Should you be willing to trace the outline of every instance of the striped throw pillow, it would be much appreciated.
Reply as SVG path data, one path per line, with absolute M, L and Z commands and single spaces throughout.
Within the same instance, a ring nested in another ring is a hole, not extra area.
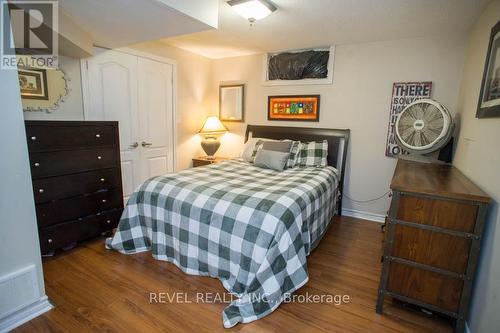
M 288 168 L 292 168 L 296 166 L 298 160 L 301 143 L 300 141 L 293 141 L 288 160 L 286 166 Z

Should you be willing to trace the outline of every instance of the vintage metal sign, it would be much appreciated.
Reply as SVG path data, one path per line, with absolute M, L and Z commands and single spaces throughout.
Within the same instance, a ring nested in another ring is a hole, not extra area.
M 388 131 L 385 155 L 389 157 L 396 157 L 399 155 L 405 155 L 409 153 L 397 145 L 395 137 L 394 125 L 399 114 L 406 106 L 418 99 L 427 98 L 431 98 L 432 82 L 426 82 L 396 82 L 393 84 Z

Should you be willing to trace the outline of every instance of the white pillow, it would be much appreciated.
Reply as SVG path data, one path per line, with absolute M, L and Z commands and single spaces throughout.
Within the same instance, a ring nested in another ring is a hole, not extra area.
M 256 143 L 258 140 L 267 141 L 278 141 L 280 140 L 275 140 L 263 138 L 249 138 L 247 142 L 245 143 L 240 155 L 241 158 L 248 162 L 253 162 L 252 158 L 252 154 Z

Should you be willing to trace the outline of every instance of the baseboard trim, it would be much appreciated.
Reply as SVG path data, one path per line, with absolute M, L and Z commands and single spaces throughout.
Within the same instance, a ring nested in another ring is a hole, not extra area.
M 344 209 L 346 208 L 342 209 L 342 215 L 361 219 L 368 220 L 380 223 L 384 223 L 385 219 L 385 215 L 378 214 L 362 211 L 351 209 Z
M 43 296 L 38 300 L 9 315 L 4 318 L 0 319 L 0 333 L 8 332 L 19 326 L 52 309 L 53 305 L 48 300 L 47 296 Z

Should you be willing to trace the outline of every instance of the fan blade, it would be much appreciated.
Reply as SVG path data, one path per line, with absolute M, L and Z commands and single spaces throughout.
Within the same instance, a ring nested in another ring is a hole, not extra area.
M 418 104 L 416 105 L 415 106 L 415 117 L 420 120 L 424 118 L 425 112 L 425 104 Z
M 408 117 L 414 121 L 418 119 L 416 116 L 416 112 L 414 108 L 411 107 L 407 109 L 405 113 L 403 113 L 402 117 Z
M 430 142 L 423 131 L 420 131 L 419 136 L 420 134 L 420 138 L 421 146 L 425 146 L 428 145 L 431 141 Z

